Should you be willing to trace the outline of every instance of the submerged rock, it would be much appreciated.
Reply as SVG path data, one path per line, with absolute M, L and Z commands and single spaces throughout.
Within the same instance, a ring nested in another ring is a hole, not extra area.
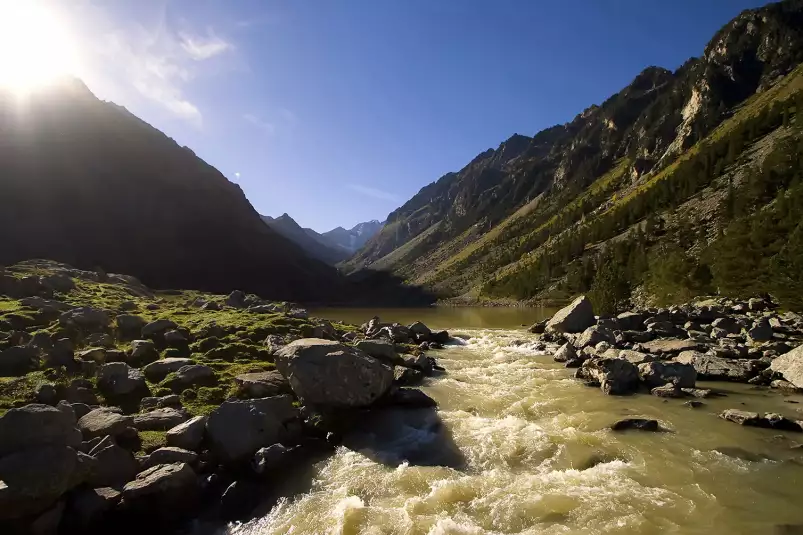
M 617 421 L 610 427 L 614 431 L 622 431 L 631 430 L 650 431 L 654 432 L 660 430 L 659 424 L 657 420 L 637 418 L 630 418 Z

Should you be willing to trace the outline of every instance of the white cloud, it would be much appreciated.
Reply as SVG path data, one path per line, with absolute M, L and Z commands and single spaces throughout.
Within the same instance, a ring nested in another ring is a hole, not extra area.
M 368 197 L 391 202 L 399 202 L 398 197 L 392 193 L 377 189 L 356 184 L 348 184 L 347 188 Z
M 263 120 L 253 114 L 247 113 L 243 115 L 243 119 L 245 120 L 257 128 L 268 134 L 273 135 L 276 130 L 275 125 L 269 122 Z
M 181 47 L 191 58 L 197 61 L 201 61 L 206 60 L 223 53 L 234 48 L 232 44 L 217 36 L 210 29 L 207 37 L 194 36 L 184 33 L 179 34 L 181 39 Z

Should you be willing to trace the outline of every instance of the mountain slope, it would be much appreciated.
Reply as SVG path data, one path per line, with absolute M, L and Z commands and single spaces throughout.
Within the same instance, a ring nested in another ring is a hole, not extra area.
M 286 213 L 276 219 L 269 216 L 261 216 L 262 220 L 271 228 L 275 231 L 298 245 L 311 257 L 332 265 L 351 257 L 351 253 L 344 249 L 333 247 L 327 245 L 323 236 L 310 229 L 303 228 L 294 220 Z
M 538 263 L 554 245 L 556 237 L 585 223 L 591 225 L 623 198 L 640 197 L 659 176 L 674 175 L 679 161 L 704 140 L 707 153 L 722 140 L 711 138 L 719 124 L 738 113 L 753 94 L 766 95 L 803 60 L 803 2 L 794 0 L 746 11 L 721 29 L 707 46 L 702 57 L 689 60 L 674 73 L 656 66 L 644 70 L 626 87 L 600 105 L 590 107 L 567 124 L 554 126 L 531 137 L 514 136 L 494 150 L 485 151 L 457 173 L 450 173 L 426 187 L 389 217 L 385 228 L 348 263 L 348 268 L 377 267 L 452 296 L 528 299 L 556 296 L 584 286 L 566 284 L 567 266 L 581 263 L 592 268 L 611 236 L 591 235 L 564 244 L 560 260 Z M 770 133 L 766 128 L 744 133 L 730 157 L 732 163 L 749 144 Z M 722 176 L 726 163 L 716 164 L 724 155 L 714 153 L 705 164 L 711 180 Z M 618 222 L 620 233 L 648 215 L 634 211 L 630 221 Z M 760 106 L 772 120 L 771 103 Z M 656 212 L 675 206 L 655 203 Z M 671 191 L 679 202 L 686 196 L 680 191 Z M 720 229 L 728 222 L 714 216 Z M 789 116 L 795 114 L 795 106 L 786 106 Z M 732 194 L 739 196 L 738 186 L 731 185 Z M 697 194 L 696 185 L 684 193 Z M 533 273 L 534 265 L 544 272 Z M 658 245 L 651 238 L 646 245 Z M 702 255 L 702 246 L 693 254 Z
M 80 81 L 67 79 L 60 86 L 31 95 L 25 102 L 4 92 L 0 97 L 0 265 L 31 258 L 50 258 L 80 267 L 133 274 L 154 287 L 189 287 L 219 292 L 238 288 L 275 299 L 314 300 L 339 299 L 343 283 L 334 269 L 308 258 L 300 248 L 267 227 L 245 197 L 241 189 L 190 151 L 117 105 L 99 101 Z

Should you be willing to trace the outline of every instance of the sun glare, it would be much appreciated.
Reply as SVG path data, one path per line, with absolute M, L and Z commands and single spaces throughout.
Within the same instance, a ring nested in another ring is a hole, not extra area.
M 75 65 L 72 42 L 63 24 L 52 10 L 33 0 L 0 0 L 0 86 L 23 94 L 47 85 L 62 76 L 75 73 Z

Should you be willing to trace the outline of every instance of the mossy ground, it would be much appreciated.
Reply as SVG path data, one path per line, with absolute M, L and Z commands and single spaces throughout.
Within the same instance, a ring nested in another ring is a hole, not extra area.
M 191 333 L 191 340 L 181 350 L 162 348 L 161 356 L 177 351 L 201 364 L 207 365 L 216 372 L 216 382 L 207 386 L 195 387 L 180 392 L 184 407 L 194 415 L 207 414 L 225 400 L 238 394 L 234 379 L 239 374 L 270 370 L 275 367 L 272 354 L 264 342 L 269 335 L 294 338 L 311 336 L 321 320 L 296 318 L 283 313 L 255 313 L 251 311 L 223 306 L 225 296 L 189 290 L 154 292 L 138 285 L 121 282 L 97 282 L 83 278 L 73 278 L 75 289 L 65 293 L 54 292 L 53 298 L 73 305 L 104 309 L 113 317 L 119 314 L 134 314 L 148 321 L 167 318 Z M 0 411 L 34 401 L 37 388 L 44 383 L 66 385 L 79 375 L 69 375 L 62 371 L 39 369 L 21 377 L 0 377 Z M 28 335 L 41 330 L 52 334 L 64 329 L 58 325 L 58 316 L 43 318 L 40 312 L 22 306 L 18 300 L 0 296 L 0 320 L 11 317 L 15 326 L 24 325 Z M 52 275 L 57 271 L 23 264 L 12 267 L 7 273 L 13 273 L 16 277 Z M 173 392 L 167 385 L 173 376 L 168 376 L 163 382 L 148 384 L 152 395 L 165 395 Z M 68 333 L 74 340 L 76 353 L 87 347 L 83 333 Z M 198 299 L 221 304 L 220 310 L 203 310 L 195 304 Z M 109 334 L 113 335 L 117 349 L 130 350 L 130 342 L 120 340 L 114 335 L 113 322 Z M 336 323 L 333 328 L 340 334 L 359 329 L 355 326 Z M 277 303 L 284 310 L 290 306 L 286 303 Z M 0 332 L 0 351 L 5 348 Z

